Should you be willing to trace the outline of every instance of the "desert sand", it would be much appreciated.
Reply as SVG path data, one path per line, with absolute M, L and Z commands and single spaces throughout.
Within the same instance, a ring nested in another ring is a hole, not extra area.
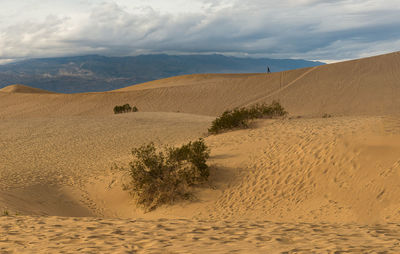
M 108 92 L 79 94 L 57 94 L 17 85 L 0 89 L 0 212 L 6 216 L 0 216 L 0 253 L 72 252 L 97 253 L 267 253 L 385 252 L 392 253 L 400 252 L 400 74 L 400 52 L 385 55 L 305 69 L 269 74 L 210 74 L 181 76 L 142 84 Z M 130 151 L 133 147 L 152 141 L 158 144 L 178 145 L 203 136 L 211 151 L 209 162 L 211 174 L 209 183 L 195 188 L 197 200 L 180 202 L 171 206 L 161 206 L 148 214 L 134 205 L 130 196 L 121 186 L 127 177 L 112 167 L 127 165 L 131 159 Z M 206 130 L 218 114 L 229 108 L 279 100 L 290 114 L 287 118 L 256 120 L 250 128 L 209 136 Z M 112 107 L 127 103 L 138 106 L 140 112 L 114 115 Z M 333 117 L 322 118 L 325 113 Z
M 0 89 L 0 92 L 11 93 L 29 93 L 27 94 L 36 93 L 55 93 L 53 92 L 37 88 L 27 86 L 19 84 L 14 84 L 16 85 L 10 85 L 6 87 Z

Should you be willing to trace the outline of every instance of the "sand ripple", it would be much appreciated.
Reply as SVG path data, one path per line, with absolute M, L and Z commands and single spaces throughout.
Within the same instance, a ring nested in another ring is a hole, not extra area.
M 206 253 L 280 253 L 338 253 L 342 252 L 371 253 L 400 252 L 400 224 L 373 225 L 369 226 L 353 224 L 321 224 L 299 223 L 277 223 L 266 221 L 208 221 L 179 219 L 135 220 L 89 218 L 43 217 L 13 216 L 15 217 L 0 217 L 0 253 L 7 253 L 101 253 Z

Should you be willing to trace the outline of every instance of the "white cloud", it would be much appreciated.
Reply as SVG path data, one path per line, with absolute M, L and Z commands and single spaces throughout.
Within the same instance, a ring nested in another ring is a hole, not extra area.
M 400 21 L 397 17 L 400 10 L 397 1 L 391 0 L 374 1 L 370 0 L 286 0 L 278 1 L 266 0 L 234 1 L 218 0 L 194 0 L 190 1 L 178 0 L 165 1 L 151 0 L 117 0 L 113 1 L 87 0 L 54 1 L 48 0 L 25 0 L 17 1 L 3 0 L 0 12 L 0 59 L 90 54 L 94 53 L 109 55 L 131 55 L 143 53 L 216 53 L 286 58 L 327 59 L 336 60 L 361 57 L 371 54 L 399 50 L 400 30 Z

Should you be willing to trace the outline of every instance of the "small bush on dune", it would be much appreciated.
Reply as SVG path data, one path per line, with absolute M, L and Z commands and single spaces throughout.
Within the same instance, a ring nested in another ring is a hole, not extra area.
M 251 116 L 255 114 L 250 112 L 244 108 L 235 108 L 237 109 L 229 110 L 225 111 L 221 116 L 217 118 L 212 122 L 212 126 L 208 129 L 209 133 L 217 134 L 218 133 L 222 131 L 227 129 L 240 128 L 247 128 L 248 126 L 248 120 L 253 117 Z
M 114 114 L 124 113 L 133 112 L 137 112 L 138 110 L 136 106 L 131 107 L 129 104 L 125 104 L 121 106 L 115 106 L 113 110 L 114 110 Z
M 285 110 L 280 104 L 279 102 L 275 101 L 273 101 L 270 105 L 262 104 L 259 107 L 258 105 L 259 110 L 262 114 L 261 117 L 271 117 L 269 118 L 275 117 L 284 116 L 288 114 Z
M 188 199 L 192 197 L 191 188 L 194 185 L 203 183 L 207 181 L 209 176 L 209 168 L 206 162 L 209 157 L 209 150 L 205 144 L 203 138 L 178 147 L 164 147 L 164 149 L 157 149 L 153 142 L 131 150 L 134 159 L 129 165 L 129 169 L 126 169 L 130 176 L 130 182 L 125 187 L 134 197 L 137 204 L 144 207 L 147 211 L 151 211 L 161 204 L 171 204 L 180 199 Z
M 220 116 L 213 121 L 211 127 L 207 130 L 212 134 L 217 134 L 223 131 L 232 129 L 237 128 L 248 128 L 249 121 L 254 119 L 261 118 L 269 118 L 281 116 L 285 116 L 287 113 L 284 109 L 279 102 L 273 101 L 270 105 L 264 104 L 256 104 L 248 108 L 236 108 L 232 110 L 227 110 Z

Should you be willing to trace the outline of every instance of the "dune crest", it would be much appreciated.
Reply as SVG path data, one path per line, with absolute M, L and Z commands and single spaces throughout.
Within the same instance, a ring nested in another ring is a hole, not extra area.
M 10 85 L 0 89 L 0 92 L 11 93 L 55 93 L 53 92 L 42 89 L 32 87 L 24 85 L 18 84 L 13 84 L 15 85 Z

